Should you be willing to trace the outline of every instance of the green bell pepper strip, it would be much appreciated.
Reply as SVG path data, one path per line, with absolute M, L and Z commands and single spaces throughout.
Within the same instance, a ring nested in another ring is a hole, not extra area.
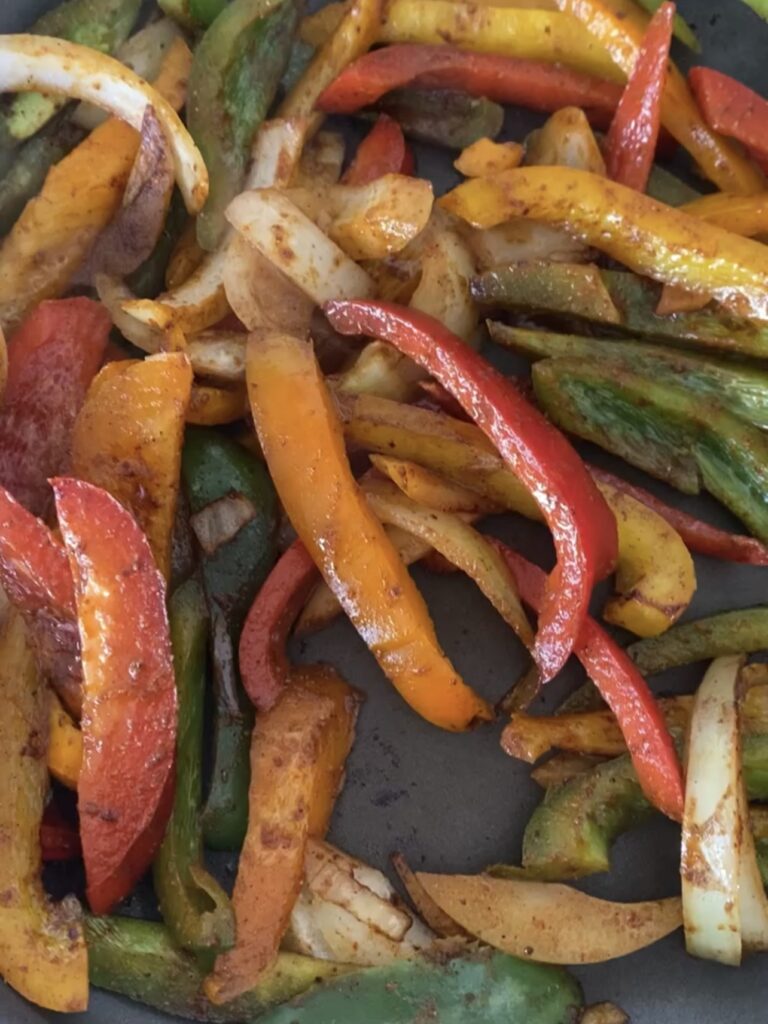
M 768 20 L 768 0 L 743 0 L 753 11 L 766 20 Z
M 193 952 L 217 952 L 231 947 L 234 941 L 234 917 L 229 898 L 203 865 L 202 832 L 199 816 L 202 793 L 202 767 L 208 614 L 202 587 L 191 578 L 173 594 L 169 606 L 169 614 L 178 698 L 178 722 L 175 801 L 165 837 L 153 865 L 154 885 L 163 918 L 178 946 Z
M 164 13 L 183 26 L 189 29 L 205 28 L 212 24 L 228 3 L 228 0 L 157 0 Z
M 254 711 L 240 685 L 235 654 L 245 615 L 275 560 L 278 519 L 277 502 L 274 489 L 264 465 L 241 445 L 213 429 L 189 428 L 182 455 L 182 476 L 190 506 L 193 528 L 200 538 L 200 517 L 208 515 L 224 501 L 236 499 L 251 517 L 241 525 L 229 540 L 203 554 L 202 573 L 211 618 L 215 703 L 214 756 L 210 788 L 203 816 L 205 844 L 215 849 L 236 850 L 243 844 L 247 823 L 250 765 L 249 750 Z
M 689 347 L 720 350 L 731 353 L 762 358 L 768 356 L 768 325 L 719 310 L 715 312 L 709 310 L 676 314 L 672 316 L 660 316 L 655 313 L 661 292 L 658 285 L 626 271 L 601 271 L 603 280 L 614 303 L 621 313 L 620 329 L 632 336 Z
M 658 165 L 654 164 L 646 188 L 646 194 L 659 201 L 673 207 L 682 206 L 701 197 L 701 193 L 673 174 Z
M 276 962 L 253 990 L 222 1006 L 211 1005 L 201 991 L 207 970 L 191 955 L 179 949 L 174 943 L 168 930 L 161 924 L 135 919 L 115 917 L 87 917 L 85 923 L 89 960 L 90 981 L 95 986 L 127 997 L 176 1016 L 209 1024 L 248 1024 L 272 1007 L 308 989 L 318 981 L 334 977 L 348 968 L 332 963 L 288 953 L 280 953 Z
M 485 949 L 442 963 L 403 961 L 350 974 L 329 981 L 265 1015 L 260 1024 L 365 1024 L 417 1024 L 433 1020 L 442 1024 L 569 1024 L 578 1019 L 582 998 L 578 983 L 562 969 L 529 962 Z
M 768 372 L 751 366 L 645 343 L 621 340 L 604 340 L 591 337 L 512 327 L 492 321 L 488 325 L 491 338 L 496 342 L 534 359 L 553 357 L 576 358 L 588 361 L 609 362 L 641 374 L 648 375 L 658 382 L 683 385 L 690 393 L 708 401 L 715 401 L 743 420 L 763 429 L 768 429 Z
M 87 133 L 81 128 L 63 117 L 52 121 L 35 136 L 21 146 L 13 153 L 10 165 L 0 180 L 0 238 L 8 233 L 30 199 L 38 194 L 51 167 L 75 148 Z
M 529 261 L 492 269 L 473 277 L 470 282 L 470 293 L 475 302 L 482 307 L 499 307 L 534 314 L 543 313 L 549 316 L 560 316 L 593 322 L 610 324 L 619 321 L 619 315 L 608 294 L 596 267 L 553 262 Z
M 723 656 L 768 650 L 768 607 L 759 606 L 751 608 L 730 611 L 688 622 L 677 624 L 660 636 L 637 641 L 628 647 L 628 652 L 642 673 L 647 676 L 652 675 L 677 667 L 701 661 L 707 661 Z
M 760 541 L 768 541 L 768 438 L 765 433 L 709 400 L 705 401 L 681 387 L 673 386 L 611 364 L 584 363 L 581 359 L 542 360 L 533 366 L 533 382 L 538 400 L 552 418 L 563 429 L 598 444 L 688 493 L 697 493 L 701 485 L 744 522 Z
M 674 36 L 687 47 L 696 53 L 701 53 L 701 46 L 694 32 L 681 15 L 676 14 L 674 20 Z M 654 14 L 662 4 L 663 0 L 636 0 L 649 14 Z
M 107 53 L 112 53 L 126 40 L 138 17 L 143 0 L 66 0 L 37 20 L 28 31 L 34 34 L 57 37 Z M 0 115 L 0 147 L 14 146 L 28 138 L 45 125 L 66 100 L 30 92 L 18 94 Z
M 187 113 L 189 129 L 203 156 L 210 175 L 210 190 L 207 202 L 197 220 L 198 243 L 205 249 L 214 250 L 221 241 L 226 231 L 225 211 L 231 200 L 241 191 L 255 134 L 270 108 L 289 58 L 299 13 L 297 0 L 233 0 L 222 11 L 206 32 L 196 50 L 190 75 Z
M 544 800 L 534 812 L 526 828 L 523 839 L 522 868 L 494 865 L 488 872 L 498 877 L 533 877 L 552 881 L 574 879 L 610 870 L 610 850 L 619 836 L 649 819 L 656 812 L 642 792 L 628 754 L 597 765 L 548 791 Z M 749 735 L 742 738 L 742 756 L 745 782 L 749 799 L 761 801 L 768 797 L 768 735 Z
M 414 140 L 450 149 L 462 149 L 484 137 L 495 138 L 501 130 L 505 112 L 499 104 L 485 98 L 472 97 L 465 93 L 448 90 L 420 90 L 404 88 L 392 91 L 371 107 L 355 115 L 374 121 L 383 112 L 398 122 L 405 135 Z

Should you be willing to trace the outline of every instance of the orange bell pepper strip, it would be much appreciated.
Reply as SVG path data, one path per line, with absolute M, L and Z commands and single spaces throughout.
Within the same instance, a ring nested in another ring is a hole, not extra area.
M 673 820 L 680 821 L 682 817 L 684 788 L 680 763 L 663 715 L 645 680 L 629 656 L 595 620 L 587 616 L 583 622 L 574 652 L 584 666 L 619 723 L 644 793 L 652 803 Z M 546 578 L 543 571 L 501 542 L 493 540 L 514 575 L 523 598 L 534 610 L 542 608 Z
M 190 399 L 186 414 L 187 423 L 199 426 L 217 426 L 236 422 L 246 416 L 248 409 L 248 399 L 245 390 L 241 388 L 228 390 L 195 383 L 192 388 Z
M 54 537 L 46 525 L 17 502 L 9 492 L 0 485 L 0 584 L 13 604 L 21 613 L 34 640 L 42 669 L 69 711 L 79 719 L 82 699 L 80 652 L 80 641 L 77 628 L 74 587 L 67 557 L 63 547 Z
M 675 5 L 666 1 L 657 11 L 651 20 L 609 130 L 606 143 L 606 167 L 610 178 L 638 191 L 645 192 L 655 156 L 661 122 L 661 104 L 667 77 L 667 69 L 674 25 Z
M 384 114 L 379 116 L 373 128 L 361 142 L 350 165 L 341 179 L 343 184 L 364 185 L 386 174 L 413 174 L 414 160 L 412 151 L 407 145 L 401 128 L 395 120 Z
M 590 466 L 590 472 L 596 480 L 608 483 L 646 505 L 667 521 L 680 536 L 690 551 L 712 558 L 739 563 L 757 565 L 768 565 L 768 548 L 755 538 L 726 532 L 698 519 L 679 509 L 669 505 L 648 491 L 630 483 L 601 468 Z
M 251 745 L 251 770 L 248 829 L 240 860 L 233 895 L 236 929 L 235 947 L 217 958 L 214 969 L 204 983 L 205 994 L 213 1004 L 224 1004 L 253 987 L 277 958 L 279 944 L 289 922 L 291 912 L 301 887 L 312 803 L 318 785 L 322 737 L 333 717 L 334 701 L 300 686 L 289 686 L 272 710 L 257 717 Z
M 170 573 L 171 541 L 178 496 L 184 424 L 192 386 L 192 366 L 184 353 L 163 353 L 140 360 L 124 360 L 108 364 L 93 381 L 75 425 L 72 442 L 72 472 L 76 476 L 106 490 L 132 512 L 149 541 L 158 566 L 167 579 Z
M 438 380 L 461 404 L 497 448 L 504 461 L 533 496 L 551 530 L 558 557 L 557 567 L 549 578 L 533 654 L 545 682 L 555 676 L 569 658 L 587 613 L 593 585 L 613 569 L 617 556 L 616 520 L 571 444 L 506 378 L 433 318 L 412 309 L 382 302 L 341 301 L 325 304 L 325 312 L 334 328 L 342 334 L 365 334 L 388 341 Z
M 28 645 L 24 623 L 14 609 L 9 609 L 0 628 L 0 759 L 4 768 L 0 797 L 0 834 L 3 838 L 3 855 L 0 859 L 0 890 L 3 899 L 0 914 L 0 976 L 28 1000 L 60 1013 L 86 1010 L 88 1003 L 88 959 L 80 915 L 65 904 L 54 906 L 44 891 L 41 878 L 40 829 L 48 786 L 45 753 L 47 689 L 38 672 L 35 655 Z
M 47 478 L 63 470 L 69 457 L 73 425 L 90 383 L 101 365 L 111 327 L 111 317 L 102 305 L 86 298 L 42 302 L 27 318 L 11 338 L 8 345 L 8 378 L 4 400 L 0 409 L 0 483 L 35 515 L 45 515 L 52 497 Z
M 88 483 L 70 478 L 57 478 L 52 482 L 58 518 L 74 579 L 83 668 L 83 759 L 77 791 L 88 900 L 94 913 L 104 914 L 126 896 L 149 866 L 164 834 L 173 799 L 177 701 L 163 578 L 156 567 L 148 542 L 131 514 L 107 492 Z
M 283 335 L 271 335 L 265 339 L 250 338 L 247 354 L 247 378 L 253 415 L 264 455 L 283 506 L 304 545 L 382 668 L 405 700 L 420 714 L 435 725 L 454 731 L 468 728 L 475 720 L 493 717 L 490 707 L 464 683 L 439 646 L 426 605 L 395 549 L 355 481 L 348 462 L 340 422 L 309 343 Z
M 742 143 L 765 170 L 768 166 L 768 101 L 742 83 L 719 71 L 703 67 L 695 67 L 689 72 L 688 81 L 709 127 Z
M 472 179 L 461 184 L 438 201 L 447 211 L 478 227 L 489 228 L 517 216 L 561 226 L 583 241 L 598 248 L 640 274 L 665 283 L 708 293 L 737 314 L 768 320 L 768 250 L 764 245 L 695 218 L 626 187 L 589 172 L 563 167 L 531 167 L 505 171 L 489 179 Z
M 681 211 L 737 234 L 748 237 L 768 233 L 768 191 L 748 196 L 744 196 L 718 192 L 703 196 L 679 207 Z
M 675 66 L 670 65 L 662 103 L 662 123 L 669 132 L 691 155 L 707 176 L 720 190 L 744 194 L 754 193 L 765 189 L 765 181 L 759 170 L 727 139 L 713 131 L 700 112 L 683 76 Z M 644 34 L 644 20 L 630 17 L 610 0 L 557 0 L 559 9 L 578 18 L 596 41 L 602 45 L 615 63 L 627 76 L 631 75 L 641 48 Z
M 301 541 L 297 539 L 282 555 L 261 588 L 248 613 L 242 629 L 239 646 L 239 667 L 244 687 L 255 707 L 260 711 L 268 711 L 273 707 L 283 691 L 290 669 L 285 648 L 290 630 L 320 576 L 311 557 Z
M 585 73 L 542 61 L 521 59 L 490 53 L 478 53 L 448 45 L 396 44 L 372 51 L 349 64 L 334 82 L 326 88 L 317 101 L 318 108 L 329 113 L 352 113 L 375 102 L 389 91 L 407 85 L 431 89 L 453 89 L 501 103 L 519 105 L 546 112 L 553 112 L 566 106 L 578 106 L 600 124 L 607 124 L 616 109 L 622 93 L 619 85 Z

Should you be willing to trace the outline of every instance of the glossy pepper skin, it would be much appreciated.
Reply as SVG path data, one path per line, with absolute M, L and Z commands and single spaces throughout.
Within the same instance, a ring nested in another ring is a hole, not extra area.
M 277 963 L 254 989 L 223 1006 L 211 1005 L 201 991 L 206 971 L 194 956 L 179 949 L 164 925 L 141 920 L 116 917 L 99 918 L 87 917 L 85 923 L 90 981 L 93 985 L 119 994 L 181 1018 L 212 1024 L 240 1024 L 255 1020 L 272 1007 L 297 995 L 317 982 L 340 973 L 345 969 L 336 964 L 288 953 L 279 954 Z
M 189 85 L 188 122 L 190 131 L 203 156 L 210 175 L 210 196 L 197 222 L 197 239 L 204 249 L 214 250 L 221 241 L 226 229 L 224 210 L 241 189 L 254 136 L 271 105 L 287 63 L 298 18 L 298 4 L 293 0 L 234 0 L 220 12 L 196 49 Z
M 717 70 L 703 67 L 695 67 L 689 73 L 689 84 L 700 106 L 705 119 L 711 128 L 739 141 L 748 149 L 764 169 L 768 164 L 768 142 L 765 137 L 768 126 L 768 101 L 742 83 Z
M 477 53 L 447 45 L 402 44 L 389 46 L 372 51 L 348 65 L 335 81 L 323 91 L 317 102 L 318 108 L 329 113 L 351 113 L 378 100 L 388 92 L 407 85 L 423 88 L 456 90 L 504 104 L 520 104 L 530 108 L 551 112 L 570 105 L 582 107 L 604 124 L 616 108 L 622 89 L 616 84 L 560 66 L 538 61 L 512 58 L 489 53 Z
M 213 849 L 239 850 L 246 832 L 250 737 L 253 717 L 238 678 L 236 656 L 243 620 L 274 561 L 276 550 L 277 510 L 275 490 L 262 463 L 239 444 L 213 429 L 188 427 L 182 457 L 182 477 L 191 510 L 193 531 L 201 529 L 199 516 L 215 516 L 216 503 L 237 498 L 250 516 L 227 541 L 212 551 L 201 550 L 203 580 L 211 618 L 211 652 L 213 664 L 215 701 L 214 754 L 211 782 L 203 816 L 205 843 Z
M 234 940 L 234 921 L 229 898 L 204 867 L 200 806 L 202 795 L 203 739 L 208 615 L 202 588 L 193 578 L 176 590 L 169 603 L 169 615 L 178 701 L 179 720 L 176 759 L 176 787 L 174 805 L 165 837 L 153 865 L 154 885 L 163 917 L 176 943 L 183 949 L 198 953 L 228 948 Z
M 58 519 L 74 579 L 83 668 L 83 761 L 78 784 L 78 804 L 89 902 L 95 913 L 104 913 L 126 896 L 149 866 L 164 835 L 173 800 L 177 702 L 165 600 L 165 584 L 153 560 L 149 546 L 132 515 L 104 490 L 71 478 L 55 478 L 53 483 Z
M 328 303 L 324 310 L 335 328 L 345 334 L 366 334 L 388 341 L 434 376 L 459 402 L 491 440 L 514 473 L 533 494 L 553 534 L 559 562 L 548 582 L 533 654 L 546 680 L 555 676 L 570 655 L 585 619 L 593 585 L 613 569 L 617 554 L 617 535 L 614 517 L 575 451 L 503 376 L 434 319 L 416 311 L 388 303 L 350 301 Z
M 462 149 L 483 137 L 496 138 L 502 127 L 505 112 L 500 105 L 484 97 L 472 97 L 463 92 L 444 90 L 416 90 L 405 88 L 392 91 L 359 116 L 369 119 L 376 118 L 383 113 L 396 120 L 407 138 L 450 149 Z
M 629 657 L 596 621 L 588 616 L 583 621 L 574 651 L 619 722 L 643 790 L 653 804 L 674 820 L 681 820 L 683 807 L 683 782 L 679 760 L 662 714 L 647 684 Z M 540 606 L 545 580 L 543 571 L 497 540 L 496 545 L 515 576 L 523 600 L 535 609 Z
M 607 173 L 610 178 L 638 191 L 645 192 L 655 155 L 661 123 L 661 107 L 666 79 L 675 13 L 674 3 L 666 2 L 653 15 L 638 52 L 636 61 L 618 106 L 607 136 Z
M 768 444 L 764 432 L 734 416 L 730 412 L 679 387 L 609 363 L 600 364 L 570 358 L 540 361 L 533 368 L 534 389 L 540 404 L 561 428 L 594 442 L 688 493 L 698 493 L 702 486 L 739 517 L 762 542 L 768 541 L 768 512 L 764 498 L 768 485 Z
M 751 608 L 731 611 L 676 625 L 663 636 L 641 640 L 629 646 L 628 652 L 643 675 L 653 675 L 675 667 L 728 655 L 757 652 L 768 648 L 768 607 L 759 606 Z
M 365 138 L 360 143 L 352 161 L 343 176 L 342 184 L 361 185 L 366 184 L 386 174 L 394 173 L 412 174 L 414 167 L 414 157 L 404 138 L 402 130 L 397 122 L 386 115 L 381 115 Z
M 577 981 L 561 969 L 525 961 L 499 953 L 486 950 L 453 959 L 441 964 L 424 961 L 401 962 L 355 972 L 327 982 L 265 1016 L 263 1024 L 318 1024 L 322 1021 L 333 1021 L 337 1024 L 354 1024 L 363 1019 L 369 1024 L 414 1024 L 418 1021 L 434 1019 L 443 1024 L 508 1024 L 514 1020 L 531 1024 L 569 1024 L 577 1018 L 582 999 Z

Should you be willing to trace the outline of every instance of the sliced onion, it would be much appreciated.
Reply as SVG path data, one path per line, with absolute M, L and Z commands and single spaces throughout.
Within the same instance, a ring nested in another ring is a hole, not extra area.
M 196 375 L 223 383 L 242 383 L 245 379 L 245 352 L 247 336 L 244 332 L 226 331 L 206 331 L 188 339 L 187 351 Z
M 190 517 L 190 524 L 201 547 L 208 556 L 212 555 L 221 547 L 233 539 L 241 529 L 255 518 L 256 510 L 252 502 L 242 493 L 231 493 L 211 503 Z
M 227 299 L 232 310 L 250 332 L 281 330 L 300 337 L 308 335 L 314 304 L 311 299 L 257 249 L 249 244 L 243 236 L 236 234 L 228 241 L 224 280 Z
M 432 945 L 435 937 L 421 922 L 397 904 L 396 893 L 386 877 L 380 872 L 322 842 L 309 841 L 305 865 L 305 885 L 292 913 L 290 928 L 284 942 L 286 948 L 322 959 L 368 966 L 389 963 L 399 959 L 412 959 Z
M 122 119 L 140 132 L 147 106 L 153 107 L 166 135 L 174 160 L 176 178 L 190 213 L 197 213 L 205 203 L 208 193 L 208 174 L 203 158 L 181 120 L 168 102 L 137 75 L 114 58 L 78 44 L 55 38 L 23 34 L 0 36 L 0 92 L 40 91 L 88 101 Z
M 682 830 L 681 872 L 686 949 L 693 955 L 737 966 L 742 954 L 742 934 L 740 884 L 745 826 L 741 750 L 738 716 L 737 681 L 743 658 L 731 655 L 712 662 L 697 692 L 690 726 L 685 803 Z

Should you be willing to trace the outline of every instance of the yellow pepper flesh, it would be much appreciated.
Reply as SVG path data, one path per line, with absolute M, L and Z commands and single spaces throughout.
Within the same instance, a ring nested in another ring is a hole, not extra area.
M 39 835 L 48 783 L 44 738 L 47 732 L 48 690 L 38 672 L 34 653 L 28 645 L 24 625 L 15 611 L 8 609 L 0 633 L 0 699 L 4 711 L 0 717 L 0 756 L 4 769 L 0 805 L 0 890 L 3 899 L 0 914 L 0 973 L 7 983 L 32 1002 L 58 1012 L 79 1012 L 88 1006 L 88 974 L 87 953 L 81 923 L 63 907 L 54 907 L 44 892 L 41 879 L 41 853 Z
M 662 104 L 662 124 L 691 155 L 711 181 L 724 191 L 751 194 L 765 189 L 765 177 L 735 144 L 711 130 L 705 122 L 682 74 L 670 63 Z M 626 76 L 633 71 L 644 35 L 644 23 L 639 18 L 627 17 L 623 6 L 603 0 L 557 0 L 560 11 L 576 17 Z
M 386 10 L 379 41 L 389 43 L 450 44 L 477 51 L 562 64 L 622 84 L 625 80 L 625 74 L 579 21 L 570 15 L 556 11 L 495 7 L 451 0 L 391 0 Z
M 768 192 L 763 192 L 748 196 L 719 192 L 699 198 L 678 208 L 684 212 L 739 235 L 750 237 L 768 232 Z
M 51 691 L 49 715 L 49 739 L 47 755 L 48 770 L 54 778 L 69 789 L 76 790 L 82 762 L 83 750 L 82 734 L 55 694 Z
M 452 730 L 466 729 L 474 720 L 492 717 L 489 706 L 463 682 L 439 646 L 425 602 L 354 479 L 347 458 L 341 426 L 309 344 L 283 335 L 272 335 L 264 339 L 250 338 L 247 356 L 247 378 L 253 415 L 272 478 L 291 522 L 353 622 L 395 687 L 412 707 L 433 724 Z
M 493 178 L 468 180 L 439 200 L 444 208 L 476 227 L 489 228 L 517 216 L 565 227 L 571 235 L 598 248 L 637 272 L 662 282 L 712 294 L 720 303 L 739 314 L 768 320 L 768 248 L 668 206 L 624 186 L 588 172 L 562 167 L 534 167 L 503 172 Z

